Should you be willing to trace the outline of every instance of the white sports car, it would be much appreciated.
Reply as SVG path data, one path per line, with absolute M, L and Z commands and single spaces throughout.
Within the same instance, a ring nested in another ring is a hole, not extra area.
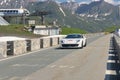
M 86 46 L 87 42 L 86 37 L 80 34 L 70 34 L 68 35 L 64 38 L 61 40 L 61 48 L 82 48 Z

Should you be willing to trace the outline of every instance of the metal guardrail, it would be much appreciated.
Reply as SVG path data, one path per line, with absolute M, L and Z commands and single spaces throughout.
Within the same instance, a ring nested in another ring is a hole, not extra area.
M 113 41 L 113 45 L 114 49 L 118 55 L 119 61 L 120 63 L 120 37 L 119 37 L 116 35 L 114 35 L 112 39 Z
M 107 67 L 106 72 L 107 72 L 105 76 L 105 79 L 103 80 L 120 80 L 120 65 L 119 60 L 120 58 L 118 58 L 118 54 L 120 54 L 119 51 L 120 51 L 120 47 L 118 46 L 120 46 L 117 41 L 118 41 L 117 36 L 115 35 L 111 37 L 110 44 L 109 52 L 108 56 Z M 109 73 L 108 74 L 108 72 L 109 72 Z

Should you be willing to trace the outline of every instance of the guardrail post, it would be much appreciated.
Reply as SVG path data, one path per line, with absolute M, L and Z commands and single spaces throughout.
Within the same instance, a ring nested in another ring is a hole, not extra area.
M 13 55 L 14 55 L 14 46 L 13 41 L 7 41 L 7 54 L 8 56 Z
M 31 51 L 31 40 L 26 40 L 26 51 Z
M 43 48 L 43 39 L 40 39 L 40 48 Z
M 50 46 L 53 46 L 53 40 L 54 39 L 50 38 Z
M 58 42 L 56 43 L 60 44 L 60 38 L 58 36 Z

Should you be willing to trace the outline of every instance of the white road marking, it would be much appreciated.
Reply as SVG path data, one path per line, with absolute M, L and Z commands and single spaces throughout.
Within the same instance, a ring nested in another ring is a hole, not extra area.
M 15 64 L 11 66 L 14 67 L 39 67 L 37 66 L 41 67 L 45 65 L 43 63 L 42 65 L 36 64 L 32 65 L 34 64 Z
M 53 65 L 49 67 L 52 68 L 70 68 L 71 69 L 76 67 L 74 66 L 64 65 L 56 66 L 58 65 Z
M 75 68 L 75 66 L 71 66 L 68 68 Z
M 59 68 L 67 68 L 69 66 L 67 65 L 60 65 Z
M 53 65 L 49 67 L 54 68 L 57 67 L 55 66 L 57 65 Z

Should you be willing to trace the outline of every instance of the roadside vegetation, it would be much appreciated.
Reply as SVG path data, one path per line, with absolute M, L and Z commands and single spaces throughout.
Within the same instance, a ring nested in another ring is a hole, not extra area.
M 105 28 L 105 32 L 107 32 L 111 33 L 115 31 L 116 29 L 120 28 L 120 26 L 113 26 L 111 27 L 110 27 L 106 29 Z
M 62 30 L 61 34 L 68 34 L 75 33 L 86 34 L 87 32 L 87 31 L 77 28 L 73 28 L 63 27 L 61 28 Z
M 36 35 L 32 34 L 33 33 L 26 30 L 25 29 L 23 25 L 9 25 L 7 26 L 0 26 L 0 36 L 13 36 L 26 37 L 30 38 L 37 37 L 42 37 L 40 35 Z
M 0 36 L 13 36 L 26 37 L 31 38 L 36 37 L 40 37 L 43 35 L 36 35 L 31 32 L 30 32 L 26 30 L 25 29 L 23 25 L 9 25 L 7 26 L 0 26 Z M 85 31 L 77 28 L 73 28 L 63 27 L 61 28 L 62 32 L 59 34 L 66 34 L 77 33 L 84 34 L 88 32 Z

